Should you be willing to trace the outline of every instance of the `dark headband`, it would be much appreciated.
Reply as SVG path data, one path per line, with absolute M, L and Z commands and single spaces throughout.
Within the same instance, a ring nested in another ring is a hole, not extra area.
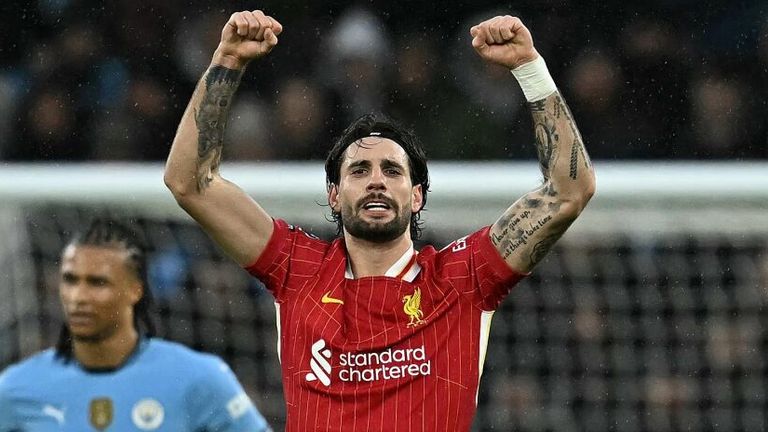
M 360 133 L 356 134 L 351 138 L 346 146 L 348 146 L 364 138 L 369 137 L 387 138 L 395 142 L 402 147 L 404 141 L 401 135 L 395 131 L 391 130 L 377 130 L 374 125 L 373 131 L 360 131 Z

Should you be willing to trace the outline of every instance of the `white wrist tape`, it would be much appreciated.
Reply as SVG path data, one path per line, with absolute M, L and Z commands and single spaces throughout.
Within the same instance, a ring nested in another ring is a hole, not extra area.
M 539 56 L 535 60 L 519 66 L 511 71 L 517 80 L 528 102 L 534 102 L 545 98 L 555 92 L 557 88 L 549 72 L 543 57 Z

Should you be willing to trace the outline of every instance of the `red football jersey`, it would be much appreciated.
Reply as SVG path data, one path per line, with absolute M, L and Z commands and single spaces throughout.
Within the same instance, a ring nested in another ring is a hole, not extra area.
M 491 243 L 487 227 L 452 243 L 439 252 L 430 246 L 417 253 L 411 249 L 383 276 L 353 278 L 348 266 L 344 242 L 339 238 L 329 244 L 277 219 L 272 237 L 263 253 L 247 271 L 263 281 L 276 298 L 279 342 L 278 346 L 287 410 L 287 431 L 469 431 L 476 408 L 477 392 L 484 360 L 492 313 L 510 290 L 524 275 L 511 270 Z

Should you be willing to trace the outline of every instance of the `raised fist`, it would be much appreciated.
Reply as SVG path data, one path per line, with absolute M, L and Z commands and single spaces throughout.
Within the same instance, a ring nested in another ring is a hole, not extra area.
M 533 45 L 532 36 L 519 18 L 507 15 L 492 18 L 472 27 L 469 31 L 473 38 L 472 44 L 477 53 L 485 60 L 496 63 L 511 69 L 534 60 L 539 56 Z
M 233 13 L 222 30 L 221 40 L 214 56 L 214 62 L 230 68 L 238 69 L 243 67 L 251 60 L 262 57 L 270 52 L 278 42 L 277 36 L 282 32 L 282 25 L 275 19 L 266 15 L 260 10 Z

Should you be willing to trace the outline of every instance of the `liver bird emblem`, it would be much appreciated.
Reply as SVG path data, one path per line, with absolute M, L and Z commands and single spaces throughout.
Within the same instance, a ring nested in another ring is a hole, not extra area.
M 403 311 L 409 316 L 410 320 L 406 327 L 414 327 L 424 323 L 424 320 L 421 319 L 424 315 L 420 308 L 421 296 L 420 288 L 416 288 L 413 294 L 404 296 L 402 300 L 404 304 Z

